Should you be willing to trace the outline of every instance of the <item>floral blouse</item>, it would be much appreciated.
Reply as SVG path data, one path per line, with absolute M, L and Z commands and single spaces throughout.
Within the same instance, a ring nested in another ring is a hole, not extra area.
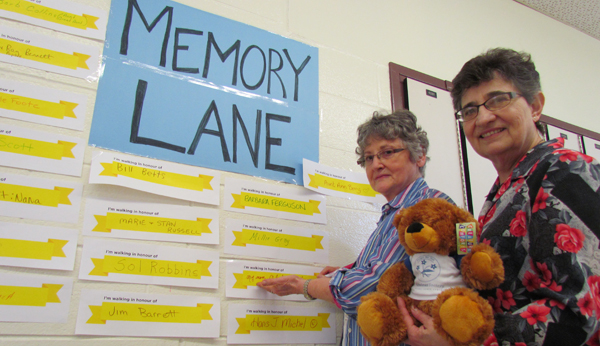
M 600 227 L 600 164 L 591 157 L 565 148 L 563 138 L 558 138 L 538 145 L 523 157 L 508 179 L 501 186 L 498 179 L 490 192 L 478 218 L 482 228 L 481 241 L 490 244 L 501 255 L 505 269 L 505 280 L 499 288 L 480 292 L 483 297 L 488 299 L 494 310 L 496 323 L 493 334 L 484 345 L 599 345 L 598 322 L 600 315 L 600 254 L 599 247 Z

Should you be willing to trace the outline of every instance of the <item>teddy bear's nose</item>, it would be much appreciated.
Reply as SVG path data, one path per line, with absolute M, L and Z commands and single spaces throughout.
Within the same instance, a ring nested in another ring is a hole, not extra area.
M 424 228 L 422 224 L 420 223 L 413 223 L 408 227 L 406 232 L 409 233 L 417 233 L 421 231 Z

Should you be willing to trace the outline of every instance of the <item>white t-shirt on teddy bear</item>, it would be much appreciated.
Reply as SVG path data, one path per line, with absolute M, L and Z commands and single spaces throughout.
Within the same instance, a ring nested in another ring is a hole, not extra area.
M 440 255 L 433 253 L 416 253 L 410 259 L 415 280 L 408 297 L 418 300 L 435 300 L 440 292 L 446 289 L 453 287 L 466 287 L 455 259 L 447 255 Z

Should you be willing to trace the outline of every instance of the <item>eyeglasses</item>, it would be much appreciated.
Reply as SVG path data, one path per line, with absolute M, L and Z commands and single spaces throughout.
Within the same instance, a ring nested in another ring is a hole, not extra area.
M 386 149 L 381 151 L 374 155 L 368 155 L 364 156 L 357 161 L 357 164 L 364 168 L 367 164 L 367 166 L 372 164 L 375 156 L 381 161 L 390 159 L 393 155 L 402 151 L 406 149 L 404 148 L 399 148 L 395 149 Z
M 462 122 L 467 122 L 472 120 L 476 118 L 479 111 L 479 107 L 483 106 L 490 111 L 494 111 L 502 109 L 510 105 L 513 100 L 519 96 L 524 96 L 515 92 L 504 92 L 493 96 L 488 99 L 483 103 L 478 105 L 474 105 L 465 107 L 459 110 L 455 113 L 456 119 Z

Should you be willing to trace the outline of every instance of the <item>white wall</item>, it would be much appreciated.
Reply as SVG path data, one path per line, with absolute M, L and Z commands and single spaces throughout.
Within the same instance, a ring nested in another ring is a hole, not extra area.
M 427 1 L 411 0 L 184 0 L 184 4 L 251 25 L 318 47 L 320 64 L 320 163 L 338 168 L 359 171 L 354 153 L 356 127 L 375 110 L 391 109 L 387 63 L 391 61 L 442 79 L 451 80 L 466 60 L 491 47 L 502 46 L 531 52 L 542 76 L 542 86 L 548 100 L 544 114 L 598 132 L 600 127 L 596 114 L 600 75 L 600 42 L 558 22 L 510 0 L 431 0 Z M 84 341 L 89 345 L 180 345 L 226 345 L 227 305 L 238 300 L 226 299 L 223 279 L 219 284 L 220 290 L 173 288 L 145 285 L 86 282 L 77 279 L 81 248 L 79 248 L 74 272 L 62 272 L 0 267 L 0 273 L 33 273 L 72 277 L 75 281 L 68 324 L 0 323 L 0 344 L 76 345 Z M 82 288 L 218 296 L 222 299 L 221 335 L 220 339 L 161 339 L 78 337 L 74 335 L 78 298 Z M 330 234 L 330 265 L 344 265 L 354 260 L 377 220 L 380 207 L 328 197 L 327 226 L 314 225 Z M 89 99 L 85 132 L 58 130 L 62 133 L 87 139 L 91 121 L 97 84 L 77 79 L 0 62 L 0 77 L 88 95 Z M 64 39 L 103 47 L 101 42 L 88 40 L 0 18 L 0 24 Z M 0 167 L 0 172 L 20 174 L 87 183 L 91 153 L 88 148 L 82 178 L 76 178 Z M 83 197 L 96 196 L 117 196 L 123 192 L 122 188 L 86 185 Z M 17 222 L 81 229 L 83 216 L 77 225 L 0 217 L 0 221 Z M 47 127 L 0 117 L 0 123 L 47 130 Z M 128 189 L 131 196 L 153 202 L 164 202 L 164 198 Z M 109 10 L 111 0 L 70 0 Z M 225 268 L 222 242 L 218 247 L 186 245 L 192 247 L 220 250 L 221 256 L 221 273 Z M 235 217 L 219 208 L 222 228 L 227 217 Z M 341 332 L 341 314 L 338 314 L 338 337 Z M 184 202 L 169 200 L 180 205 Z

